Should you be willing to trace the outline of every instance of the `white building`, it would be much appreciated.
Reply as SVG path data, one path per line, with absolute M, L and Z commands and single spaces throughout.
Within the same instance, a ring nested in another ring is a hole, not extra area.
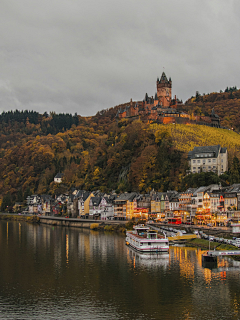
M 215 145 L 215 146 L 194 147 L 194 149 L 188 153 L 188 156 L 190 168 L 191 173 L 210 172 L 214 172 L 218 174 L 219 175 L 223 173 L 228 170 L 228 157 L 227 148 L 223 148 L 219 145 Z
M 62 173 L 58 173 L 54 178 L 54 182 L 58 183 L 62 183 L 63 174 Z

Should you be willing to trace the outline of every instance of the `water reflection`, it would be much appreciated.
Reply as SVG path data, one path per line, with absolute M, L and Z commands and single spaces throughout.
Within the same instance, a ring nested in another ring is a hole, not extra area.
M 134 268 L 139 265 L 139 266 L 144 267 L 160 267 L 160 266 L 166 269 L 169 264 L 169 254 L 163 253 L 164 254 L 150 253 L 140 253 L 136 251 L 130 247 L 128 247 L 127 250 L 127 256 L 129 263 L 133 265 Z
M 239 284 L 240 268 L 240 262 L 233 261 L 230 257 L 219 258 L 218 267 L 213 269 L 203 268 L 201 259 L 202 251 L 198 249 L 174 246 L 170 248 L 169 254 L 160 255 L 140 254 L 125 245 L 124 236 L 115 234 L 97 232 L 85 229 L 72 229 L 22 223 L 1 221 L 0 229 L 0 318 L 27 319 L 164 319 L 239 319 L 240 301 L 240 288 Z

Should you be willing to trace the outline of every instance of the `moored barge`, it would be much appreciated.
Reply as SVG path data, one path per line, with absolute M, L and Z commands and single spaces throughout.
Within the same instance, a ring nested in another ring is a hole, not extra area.
M 126 234 L 126 244 L 132 247 L 138 251 L 141 252 L 168 252 L 169 250 L 169 241 L 166 235 L 161 235 L 155 230 L 150 230 L 150 228 L 143 225 L 137 225 L 132 228 L 135 230 L 127 231 Z

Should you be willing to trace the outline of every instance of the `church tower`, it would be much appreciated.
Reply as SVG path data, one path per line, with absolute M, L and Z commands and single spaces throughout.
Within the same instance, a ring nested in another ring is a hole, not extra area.
M 158 77 L 157 82 L 157 96 L 160 104 L 164 107 L 168 107 L 171 105 L 172 95 L 172 82 L 170 77 L 169 80 L 168 80 L 164 72 L 163 72 L 160 81 Z

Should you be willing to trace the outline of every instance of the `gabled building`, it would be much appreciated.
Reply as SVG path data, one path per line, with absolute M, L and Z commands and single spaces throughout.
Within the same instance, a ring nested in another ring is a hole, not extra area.
M 114 218 L 114 201 L 116 197 L 115 195 L 105 195 L 102 199 L 100 204 L 101 212 L 101 220 L 113 220 Z
M 54 178 L 54 182 L 58 183 L 62 183 L 63 174 L 61 173 L 57 173 L 57 174 Z
M 91 197 L 89 203 L 89 219 L 100 219 L 101 215 L 101 202 L 102 198 L 98 196 L 94 197 Z
M 41 196 L 42 212 L 42 214 L 48 216 L 52 214 L 52 208 L 53 198 L 49 195 L 44 195 L 46 194 L 42 195 Z
M 27 200 L 28 210 L 29 214 L 35 214 L 42 213 L 42 209 L 41 196 L 39 195 L 32 195 L 28 197 L 27 196 Z
M 138 195 L 135 192 L 129 193 L 126 192 L 117 197 L 114 201 L 114 219 L 117 220 L 127 220 L 127 216 L 129 219 L 131 215 L 131 211 L 129 212 L 128 210 L 128 217 L 127 214 L 127 203 L 129 202 L 133 202 L 133 199 Z
M 77 194 L 78 200 L 78 206 L 79 216 L 82 218 L 88 218 L 89 214 L 89 204 L 91 197 L 94 197 L 94 194 L 88 191 L 86 191 L 82 190 L 84 191 L 79 191 L 79 194 Z
M 191 174 L 192 173 L 209 172 L 213 172 L 219 175 L 227 171 L 228 169 L 228 157 L 227 148 L 223 148 L 219 145 L 215 145 L 215 146 L 194 147 L 194 149 L 188 153 L 188 157 L 190 169 Z

